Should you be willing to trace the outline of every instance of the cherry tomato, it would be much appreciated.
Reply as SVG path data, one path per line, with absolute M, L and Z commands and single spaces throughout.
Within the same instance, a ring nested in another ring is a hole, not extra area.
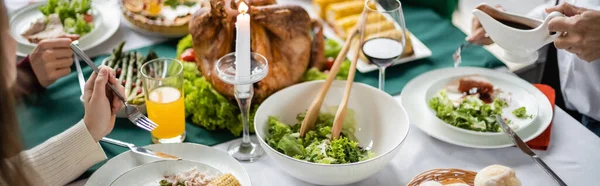
M 126 80 L 122 80 L 122 85 L 124 86 L 126 84 Z
M 334 63 L 335 59 L 336 58 L 330 57 L 328 58 L 327 59 L 325 63 L 325 70 L 330 70 L 332 67 Z
M 190 49 L 186 49 L 181 55 L 180 58 L 184 61 L 190 62 L 194 62 L 196 61 L 195 58 L 195 54 L 193 48 L 188 48 Z
M 117 68 L 116 73 L 115 77 L 116 75 L 117 77 L 120 76 L 120 75 L 122 71 L 122 69 L 121 68 Z
M 142 93 L 142 89 L 139 89 L 136 94 L 137 95 L 141 94 Z
M 83 17 L 84 20 L 89 23 L 93 21 L 94 17 L 90 14 L 84 14 Z

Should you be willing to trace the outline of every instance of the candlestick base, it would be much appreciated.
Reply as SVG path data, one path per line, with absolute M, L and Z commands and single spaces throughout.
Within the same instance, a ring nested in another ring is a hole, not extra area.
M 264 153 L 264 152 L 261 146 L 257 143 L 253 141 L 249 143 L 242 143 L 241 139 L 233 143 L 228 147 L 228 153 L 233 157 L 239 161 L 243 161 L 252 162 L 256 161 L 263 157 Z
M 231 144 L 228 149 L 228 153 L 233 157 L 239 161 L 253 162 L 259 160 L 265 153 L 258 143 L 254 142 L 250 139 L 250 124 L 249 122 L 250 108 L 253 95 L 253 84 L 263 79 L 268 74 L 268 63 L 265 57 L 257 53 L 251 53 L 251 61 L 246 61 L 251 64 L 236 64 L 236 58 L 235 53 L 231 53 L 224 56 L 217 61 L 216 68 L 219 79 L 229 84 L 234 85 L 234 94 L 237 102 L 240 108 L 242 118 L 241 119 L 243 130 L 242 129 L 243 134 L 242 139 Z M 237 69 L 238 65 L 245 69 Z

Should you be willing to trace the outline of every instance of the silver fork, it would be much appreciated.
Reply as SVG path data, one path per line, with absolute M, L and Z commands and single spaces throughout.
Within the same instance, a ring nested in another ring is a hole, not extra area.
M 454 63 L 454 67 L 457 68 L 460 64 L 462 62 L 462 58 L 461 56 L 462 50 L 468 47 L 477 44 L 468 43 L 470 42 L 465 42 L 460 45 L 453 55 Z
M 126 112 L 128 116 L 128 119 L 132 122 L 137 126 L 143 129 L 148 131 L 152 131 L 158 127 L 158 125 L 152 121 L 147 117 L 140 112 L 137 108 L 128 104 L 126 100 L 113 85 L 109 83 L 108 85 L 123 103 L 125 106 Z M 77 40 L 72 42 L 70 46 L 73 51 L 76 54 L 94 70 L 94 72 L 99 73 L 99 70 L 91 60 L 77 45 L 78 41 Z
M 104 142 L 123 147 L 128 148 L 133 152 L 138 154 L 157 158 L 173 160 L 182 160 L 179 157 L 167 154 L 160 152 L 150 150 L 142 147 L 136 146 L 134 144 L 128 143 L 121 141 L 105 137 L 103 137 L 100 141 Z

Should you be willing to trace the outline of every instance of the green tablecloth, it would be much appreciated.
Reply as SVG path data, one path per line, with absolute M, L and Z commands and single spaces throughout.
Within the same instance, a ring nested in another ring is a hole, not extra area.
M 404 7 L 408 29 L 432 50 L 433 55 L 429 58 L 391 67 L 387 71 L 386 91 L 393 95 L 399 94 L 406 83 L 411 79 L 420 74 L 435 69 L 453 66 L 452 53 L 463 42 L 465 35 L 461 31 L 452 25 L 450 21 L 441 17 L 430 9 L 410 7 Z M 72 74 L 59 80 L 44 92 L 36 97 L 34 102 L 27 102 L 19 107 L 19 117 L 24 143 L 28 149 L 63 131 L 79 121 L 84 115 L 83 106 L 79 99 L 81 94 L 74 69 Z M 150 134 L 137 128 L 125 119 L 118 119 L 115 128 L 108 137 L 142 145 L 150 144 Z M 200 144 L 213 145 L 227 141 L 236 137 L 225 131 L 215 131 L 209 132 L 188 122 L 186 126 L 187 137 L 186 141 Z M 463 52 L 463 65 L 484 67 L 489 68 L 501 66 L 501 62 L 482 48 L 471 48 Z M 170 41 L 138 50 L 145 53 L 150 49 L 157 51 L 158 55 L 164 57 L 175 57 L 175 46 L 177 41 Z M 377 72 L 364 74 L 358 73 L 355 81 L 377 86 Z M 112 157 L 128 149 L 102 144 L 108 158 Z M 84 66 L 84 73 L 87 78 L 91 72 L 90 67 Z M 102 60 L 106 56 L 95 58 L 96 65 Z M 89 173 L 97 169 L 103 162 L 90 169 Z

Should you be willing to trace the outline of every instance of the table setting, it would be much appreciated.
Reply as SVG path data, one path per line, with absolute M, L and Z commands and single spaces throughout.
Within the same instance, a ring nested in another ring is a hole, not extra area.
M 83 117 L 83 93 L 85 80 L 102 65 L 115 69 L 117 82 L 125 88 L 123 95 L 111 83 L 106 91 L 114 91 L 125 106 L 118 112 L 114 130 L 99 142 L 108 159 L 92 167 L 70 185 L 262 185 L 376 185 L 445 186 L 595 185 L 600 181 L 595 175 L 600 174 L 600 139 L 555 104 L 555 90 L 547 85 L 530 83 L 509 72 L 500 71 L 504 64 L 481 46 L 464 43 L 465 34 L 430 8 L 406 5 L 399 0 L 304 0 L 298 1 L 278 0 L 125 0 L 91 1 L 91 8 L 74 13 L 75 18 L 53 17 L 52 3 L 67 0 L 52 0 L 32 3 L 10 9 L 10 33 L 18 41 L 17 56 L 26 56 L 39 41 L 52 34 L 78 34 L 71 44 L 75 59 L 72 72 L 39 94 L 29 97 L 17 109 L 25 147 L 31 148 L 66 129 Z M 543 21 L 497 10 L 485 3 L 472 10 L 475 17 L 480 18 L 489 35 L 505 52 L 500 58 L 516 63 L 531 64 L 537 59 L 537 49 L 557 38 L 561 33 L 548 33 L 547 22 L 563 15 L 556 12 Z M 45 31 L 32 27 L 45 18 Z M 61 31 L 47 30 L 58 25 Z

